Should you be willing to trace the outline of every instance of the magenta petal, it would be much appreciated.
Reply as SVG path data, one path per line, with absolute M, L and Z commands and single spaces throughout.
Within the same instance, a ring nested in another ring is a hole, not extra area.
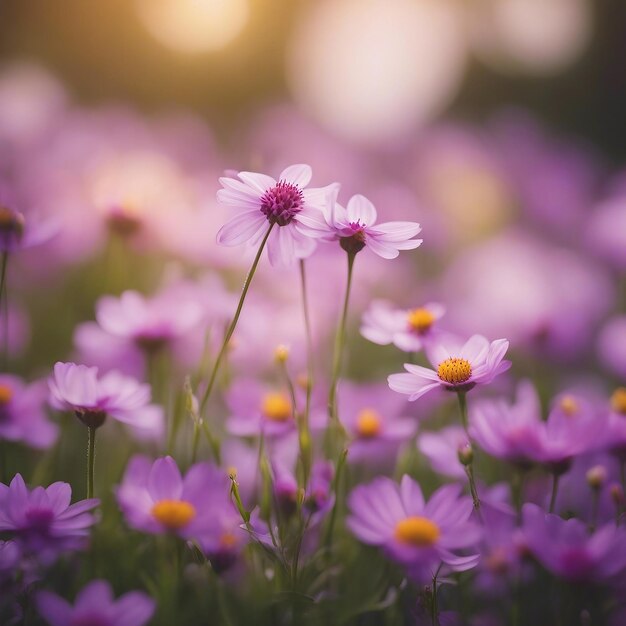
M 37 594 L 36 599 L 37 608 L 40 615 L 52 626 L 67 626 L 71 624 L 72 612 L 72 606 L 65 600 L 52 592 L 42 591 Z
M 167 499 L 177 500 L 181 498 L 183 487 L 183 483 L 181 475 L 177 465 L 172 457 L 168 456 L 156 460 L 150 472 L 148 479 L 148 490 L 152 498 L 156 501 Z

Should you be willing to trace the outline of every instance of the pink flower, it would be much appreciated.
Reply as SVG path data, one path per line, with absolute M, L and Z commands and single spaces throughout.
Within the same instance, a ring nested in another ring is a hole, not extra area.
M 389 387 L 395 391 L 409 396 L 409 401 L 414 401 L 432 389 L 439 387 L 455 391 L 467 391 L 477 384 L 488 384 L 498 375 L 509 369 L 511 362 L 503 359 L 509 345 L 507 340 L 499 339 L 489 343 L 487 339 L 480 335 L 474 335 L 462 346 L 452 339 L 441 340 L 427 348 L 427 355 L 436 370 L 410 364 L 404 364 L 407 373 L 394 374 L 388 377 Z
M 430 303 L 420 307 L 408 310 L 394 309 L 387 301 L 374 301 L 364 314 L 360 333 L 371 342 L 381 345 L 393 344 L 400 349 L 407 352 L 416 352 L 422 349 L 425 341 L 432 338 L 437 321 L 444 315 L 445 310 L 442 305 L 435 303 Z
M 311 236 L 327 239 L 338 239 L 342 248 L 349 253 L 355 254 L 367 246 L 379 256 L 386 259 L 396 258 L 401 250 L 415 249 L 422 243 L 422 239 L 413 239 L 421 230 L 421 226 L 416 222 L 400 221 L 388 222 L 376 225 L 377 211 L 373 204 L 364 196 L 356 195 L 349 199 L 346 209 L 335 201 L 338 189 L 330 189 L 322 215 L 306 212 L 299 219 Z
M 310 257 L 317 244 L 301 226 L 302 215 L 319 213 L 326 200 L 329 190 L 337 184 L 322 188 L 306 188 L 312 178 L 312 171 L 309 165 L 297 164 L 288 167 L 281 172 L 278 181 L 264 174 L 243 171 L 237 174 L 238 179 L 225 177 L 219 179 L 223 188 L 217 193 L 218 200 L 225 205 L 244 210 L 224 225 L 217 234 L 217 242 L 223 245 L 234 246 L 248 242 L 254 246 L 260 241 L 271 225 L 277 226 L 270 235 L 267 243 L 269 260 L 272 265 L 288 266 L 296 259 Z

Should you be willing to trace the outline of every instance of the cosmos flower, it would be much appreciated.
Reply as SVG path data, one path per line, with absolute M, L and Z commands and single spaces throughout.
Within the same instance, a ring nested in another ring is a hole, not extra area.
M 441 339 L 429 346 L 426 351 L 430 361 L 436 369 L 430 369 L 420 366 L 409 364 L 403 365 L 408 373 L 394 374 L 388 377 L 389 387 L 395 391 L 409 396 L 409 401 L 414 401 L 432 389 L 439 387 L 454 391 L 468 391 L 478 384 L 488 384 L 497 376 L 509 369 L 511 362 L 503 359 L 509 345 L 507 340 L 499 339 L 489 343 L 485 337 L 475 334 L 463 346 L 451 339 Z
M 27 385 L 18 377 L 6 374 L 0 374 L 0 439 L 5 439 L 11 441 L 18 441 L 35 448 L 49 448 L 55 441 L 58 434 L 58 427 L 48 419 L 44 409 L 46 398 L 45 384 L 37 383 Z
M 546 513 L 539 507 L 528 502 L 523 508 L 523 520 L 522 529 L 525 543 L 536 559 L 553 574 L 570 582 L 600 584 L 610 581 L 623 574 L 626 569 L 626 530 L 612 523 L 606 524 L 590 534 L 586 526 L 582 521 L 573 518 L 565 520 L 556 515 Z
M 622 462 L 626 462 L 626 387 L 618 387 L 613 393 L 610 400 L 610 410 L 604 426 L 602 438 L 603 440 L 603 447 L 614 455 Z
M 470 498 L 460 496 L 461 489 L 460 485 L 447 485 L 440 488 L 425 502 L 421 489 L 415 481 L 405 474 L 400 485 L 385 477 L 379 477 L 369 484 L 356 487 L 347 499 L 350 513 L 347 523 L 348 527 L 358 539 L 365 543 L 383 548 L 390 558 L 406 566 L 416 578 L 429 580 L 442 562 L 455 572 L 473 568 L 478 562 L 478 555 L 460 556 L 456 551 L 474 547 L 480 536 L 479 530 L 470 519 L 472 511 L 472 502 Z
M 459 426 L 450 426 L 437 432 L 423 432 L 418 439 L 417 446 L 420 452 L 428 458 L 434 471 L 445 476 L 464 480 L 466 474 L 465 468 L 459 460 L 459 451 L 467 447 L 470 443 L 464 429 Z
M 364 314 L 361 327 L 361 334 L 368 340 L 380 345 L 387 345 L 392 343 L 400 349 L 406 352 L 419 352 L 423 347 L 424 343 L 432 338 L 437 322 L 445 313 L 444 307 L 436 303 L 429 303 L 423 306 L 407 310 L 396 309 L 388 302 L 375 300 Z
M 56 482 L 46 488 L 39 486 L 29 490 L 20 474 L 16 474 L 8 486 L 0 483 L 0 532 L 6 533 L 26 550 L 35 554 L 43 562 L 51 562 L 62 552 L 81 549 L 85 547 L 91 526 L 95 524 L 96 518 L 91 512 L 100 502 L 96 499 L 84 500 L 71 505 L 71 488 L 68 483 Z
M 303 215 L 313 215 L 321 210 L 333 185 L 322 188 L 307 188 L 312 176 L 311 167 L 302 163 L 288 167 L 281 172 L 278 181 L 264 174 L 249 172 L 239 172 L 236 178 L 225 177 L 219 178 L 222 188 L 217 195 L 219 201 L 234 208 L 244 210 L 221 228 L 217 236 L 218 243 L 229 246 L 235 246 L 248 242 L 253 245 L 258 243 L 271 225 L 277 226 L 270 235 L 267 244 L 269 260 L 272 265 L 288 266 L 296 259 L 309 257 L 317 245 L 302 226 Z
M 143 626 L 150 620 L 155 610 L 156 602 L 145 593 L 137 591 L 133 591 L 126 593 L 115 600 L 113 596 L 111 585 L 106 580 L 93 580 L 84 587 L 78 594 L 73 606 L 55 593 L 44 591 L 39 592 L 36 597 L 36 601 L 38 612 L 50 626 L 96 625 L 101 626 Z
M 109 372 L 102 377 L 98 377 L 98 368 L 70 363 L 57 362 L 54 367 L 54 375 L 49 379 L 50 403 L 55 409 L 71 411 L 87 426 L 100 427 L 108 416 L 128 425 L 150 430 L 160 430 L 163 426 L 164 418 L 162 409 L 150 403 L 151 390 L 149 385 L 140 383 L 134 379 L 124 376 L 116 371 Z
M 307 231 L 311 236 L 324 239 L 339 240 L 341 247 L 352 255 L 367 247 L 380 257 L 387 259 L 397 258 L 400 250 L 408 250 L 418 248 L 423 240 L 413 238 L 422 230 L 418 222 L 398 221 L 376 224 L 377 218 L 376 207 L 365 197 L 359 194 L 351 197 L 345 208 L 336 202 L 336 189 L 329 193 L 322 213 L 307 212 L 300 218 Z

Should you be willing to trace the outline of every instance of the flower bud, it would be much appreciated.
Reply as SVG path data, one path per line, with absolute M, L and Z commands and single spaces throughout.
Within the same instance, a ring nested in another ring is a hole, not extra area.
M 587 471 L 586 475 L 586 479 L 588 484 L 592 489 L 597 490 L 601 489 L 607 478 L 607 472 L 605 467 L 601 465 L 596 465 Z
M 289 349 L 285 344 L 281 344 L 277 346 L 274 352 L 274 357 L 277 363 L 281 364 L 285 363 L 288 359 L 289 355 Z
M 472 445 L 468 443 L 460 446 L 457 451 L 459 461 L 462 465 L 467 466 L 471 465 L 473 461 L 474 455 Z

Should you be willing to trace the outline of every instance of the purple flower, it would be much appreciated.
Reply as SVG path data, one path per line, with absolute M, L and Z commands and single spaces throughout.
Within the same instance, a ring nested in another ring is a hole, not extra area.
M 431 464 L 433 470 L 445 476 L 464 480 L 466 476 L 465 467 L 459 462 L 459 450 L 465 448 L 470 444 L 467 435 L 461 426 L 451 426 L 436 432 L 426 432 L 420 435 L 417 446 L 421 453 L 427 457 Z
M 81 549 L 85 546 L 90 528 L 96 521 L 95 516 L 89 512 L 100 503 L 97 499 L 84 500 L 71 505 L 71 488 L 68 483 L 56 482 L 46 488 L 39 486 L 29 491 L 20 474 L 16 474 L 8 487 L 0 482 L 0 532 L 5 532 L 27 550 L 35 553 L 44 562 L 51 562 L 60 552 Z
M 226 177 L 219 178 L 223 188 L 217 194 L 218 200 L 222 203 L 244 211 L 232 219 L 219 230 L 217 237 L 218 244 L 233 246 L 248 242 L 253 245 L 258 243 L 271 225 L 275 225 L 267 243 L 269 260 L 272 265 L 289 265 L 296 259 L 306 258 L 311 255 L 315 248 L 315 242 L 302 227 L 303 215 L 313 215 L 321 209 L 332 186 L 321 188 L 307 188 L 312 176 L 312 169 L 303 163 L 287 167 L 281 173 L 278 181 L 264 174 L 249 172 L 241 172 L 237 174 L 238 179 Z
M 403 564 L 419 578 L 430 578 L 439 565 L 443 563 L 456 572 L 474 567 L 478 561 L 478 555 L 460 556 L 455 552 L 475 546 L 479 538 L 479 529 L 469 520 L 472 513 L 472 502 L 470 498 L 460 496 L 461 487 L 457 485 L 447 485 L 437 490 L 426 504 L 420 486 L 406 474 L 399 485 L 387 477 L 379 477 L 369 484 L 356 487 L 349 496 L 348 505 L 351 513 L 347 521 L 348 528 L 363 542 L 383 548 L 390 558 Z
M 151 389 L 149 385 L 140 383 L 115 371 L 109 372 L 102 377 L 98 377 L 98 368 L 68 363 L 57 362 L 54 367 L 54 374 L 49 381 L 50 403 L 55 409 L 74 411 L 77 417 L 88 426 L 98 427 L 102 425 L 107 416 L 129 425 L 153 431 L 163 428 L 163 413 L 160 407 L 150 404 Z
M 335 201 L 337 188 L 328 195 L 328 202 L 323 208 L 323 213 L 308 212 L 300 218 L 308 232 L 314 237 L 339 240 L 341 247 L 349 253 L 355 254 L 367 246 L 380 257 L 387 259 L 397 258 L 400 250 L 414 249 L 420 246 L 423 240 L 414 238 L 421 230 L 419 223 L 404 221 L 388 222 L 376 225 L 377 211 L 373 204 L 363 195 L 355 195 L 349 200 L 345 209 Z
M 608 370 L 612 372 L 619 377 L 626 380 L 626 315 L 618 315 L 610 318 L 604 325 L 600 331 L 597 342 L 597 351 L 601 364 Z
M 570 582 L 599 584 L 614 579 L 626 570 L 626 531 L 612 523 L 603 526 L 590 535 L 584 523 L 576 519 L 564 520 L 557 515 L 547 514 L 536 505 L 528 503 L 523 506 L 523 523 L 522 528 L 526 545 L 538 561 L 553 574 Z
M 115 600 L 112 591 L 111 586 L 106 580 L 93 580 L 80 591 L 73 606 L 64 599 L 52 592 L 42 591 L 37 594 L 36 599 L 37 607 L 40 614 L 50 626 L 144 626 L 155 612 L 156 602 L 145 593 L 137 591 L 128 592 Z
M 387 301 L 373 301 L 369 309 L 364 313 L 361 328 L 361 334 L 368 340 L 380 345 L 387 345 L 392 343 L 400 349 L 406 352 L 418 352 L 423 348 L 424 342 L 430 340 L 435 330 L 435 325 L 445 312 L 444 306 L 436 303 L 429 303 L 421 307 L 408 310 L 401 310 L 393 308 Z
M 613 392 L 610 402 L 610 410 L 604 426 L 602 438 L 604 448 L 613 454 L 622 462 L 626 462 L 626 387 L 619 387 Z
M 253 380 L 239 380 L 232 385 L 226 396 L 226 401 L 231 414 L 227 420 L 226 427 L 230 433 L 240 436 L 260 436 L 262 433 L 270 437 L 282 436 L 292 432 L 296 429 L 295 417 L 293 413 L 292 401 L 286 391 L 264 386 Z
M 406 404 L 404 399 L 390 392 L 386 385 L 361 385 L 342 383 L 338 398 L 338 414 L 351 439 L 349 457 L 350 461 L 373 463 L 377 461 L 393 460 L 401 444 L 410 442 L 414 436 L 418 426 L 414 420 L 400 417 L 400 413 Z
M 498 375 L 509 369 L 511 362 L 503 359 L 509 345 L 507 340 L 499 339 L 489 343 L 485 337 L 475 334 L 463 346 L 453 339 L 441 339 L 428 346 L 426 351 L 430 361 L 437 370 L 432 370 L 424 367 L 410 364 L 404 366 L 408 373 L 394 374 L 388 377 L 389 387 L 395 391 L 409 396 L 409 401 L 414 401 L 432 389 L 439 387 L 454 391 L 466 391 L 478 384 L 488 384 Z
M 129 526 L 138 530 L 154 534 L 172 533 L 186 539 L 197 537 L 216 513 L 214 509 L 214 491 L 218 485 L 222 485 L 226 478 L 223 472 L 206 463 L 199 463 L 191 467 L 183 478 L 173 457 L 167 456 L 152 462 L 146 456 L 136 455 L 130 460 L 121 483 L 116 490 L 117 501 Z M 228 493 L 226 485 L 224 496 L 224 500 Z
M 0 439 L 22 442 L 29 446 L 36 448 L 48 448 L 54 443 L 58 434 L 58 427 L 48 419 L 44 409 L 46 398 L 45 384 L 37 383 L 26 385 L 20 378 L 10 375 L 0 374 Z

